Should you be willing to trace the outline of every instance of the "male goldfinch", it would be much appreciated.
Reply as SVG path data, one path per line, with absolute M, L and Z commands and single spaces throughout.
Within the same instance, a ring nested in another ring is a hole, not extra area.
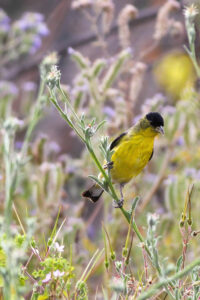
M 164 134 L 164 121 L 161 115 L 157 112 L 149 112 L 145 117 L 140 119 L 137 124 L 130 128 L 127 132 L 123 133 L 116 138 L 110 145 L 110 150 L 114 150 L 111 159 L 111 163 L 109 163 L 111 179 L 114 184 L 119 184 L 120 188 L 121 198 L 120 204 L 123 205 L 123 197 L 122 190 L 123 186 L 140 173 L 151 159 L 153 155 L 154 143 L 155 137 L 159 134 Z M 94 202 L 98 201 L 101 196 L 103 192 L 102 188 L 96 184 L 95 184 L 83 193 L 83 197 L 87 197 Z

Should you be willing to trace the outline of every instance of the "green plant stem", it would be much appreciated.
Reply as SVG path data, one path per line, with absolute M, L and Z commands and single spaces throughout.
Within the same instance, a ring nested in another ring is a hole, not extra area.
M 187 51 L 191 59 L 193 64 L 198 77 L 199 79 L 200 77 L 200 68 L 198 64 L 195 51 L 195 47 L 194 43 L 191 43 L 190 46 L 190 50 L 186 48 Z
M 189 44 L 189 50 L 185 45 L 184 47 L 186 51 L 190 57 L 193 64 L 198 77 L 199 79 L 200 77 L 200 68 L 197 60 L 195 47 L 196 33 L 195 27 L 194 20 L 192 22 L 186 19 L 185 26 L 186 24 L 186 28 Z
M 5 129 L 4 140 L 4 151 L 5 173 L 5 208 L 4 223 L 5 231 L 8 238 L 11 234 L 10 227 L 12 219 L 12 207 L 14 196 L 15 191 L 17 186 L 17 181 L 19 172 L 21 166 L 18 161 L 17 154 L 13 151 L 14 147 L 13 143 L 14 139 L 14 133 L 9 133 L 9 131 Z M 39 91 L 37 99 L 35 108 L 33 113 L 33 117 L 28 127 L 22 149 L 21 150 L 20 156 L 23 161 L 24 156 L 25 157 L 32 133 L 38 121 L 40 115 L 41 109 L 41 98 L 44 91 L 45 86 L 45 82 L 43 80 L 40 85 Z M 9 300 L 11 297 L 12 273 L 12 268 L 8 265 L 7 271 L 7 275 L 5 281 L 4 288 L 4 292 L 3 290 L 5 300 Z M 10 249 L 8 249 L 7 257 L 11 257 Z
M 60 85 L 60 82 L 58 88 L 58 89 L 60 92 L 65 102 L 67 102 L 67 104 L 69 107 L 77 122 L 79 122 L 79 118 L 75 111 L 74 110 L 70 102 L 69 96 L 64 92 Z
M 12 198 L 12 180 L 11 176 L 12 172 L 12 168 L 10 156 L 10 142 L 11 144 L 10 137 L 8 133 L 9 132 L 5 132 L 4 141 L 4 151 L 5 171 L 5 194 L 6 192 L 5 199 L 5 217 L 4 221 L 5 231 L 8 236 L 10 235 L 11 212 Z M 4 283 L 5 283 L 3 292 L 5 300 L 9 300 L 9 298 L 11 294 L 11 284 L 10 280 L 11 276 L 11 271 L 8 267 L 7 270 L 8 273 L 7 276 L 7 280 L 5 279 Z M 9 248 L 7 252 L 8 256 L 10 253 L 10 249 Z
M 12 214 L 12 209 L 11 211 L 12 206 L 13 196 L 16 186 L 17 179 L 18 169 L 17 165 L 13 164 L 12 159 L 12 138 L 10 134 L 6 131 L 4 137 L 4 151 L 5 171 L 5 194 L 6 192 L 5 199 L 5 226 L 5 230 L 8 235 L 9 235 L 10 231 L 10 227 Z
M 84 144 L 85 142 L 85 140 L 78 130 L 76 128 L 69 118 L 67 116 L 63 111 L 61 107 L 59 105 L 57 101 L 55 96 L 50 89 L 49 89 L 51 97 L 51 99 L 50 99 L 60 114 L 61 116 L 68 124 L 76 133 L 82 141 Z
M 51 97 L 51 99 L 50 99 L 56 108 L 59 112 L 61 116 L 76 133 L 85 145 L 93 160 L 104 178 L 106 183 L 108 184 L 108 188 L 105 188 L 105 192 L 106 192 L 110 195 L 112 199 L 118 203 L 119 201 L 118 197 L 112 183 L 112 182 L 108 172 L 108 175 L 102 166 L 102 165 L 99 161 L 93 149 L 90 139 L 84 138 L 77 128 L 75 124 L 71 121 L 67 115 L 62 109 L 58 103 L 54 92 L 50 89 L 49 89 Z M 122 207 L 120 209 L 122 213 L 130 225 L 130 221 L 132 227 L 138 238 L 144 245 L 146 251 L 150 259 L 151 260 L 152 260 L 152 256 L 150 251 L 134 220 L 135 219 L 131 220 L 131 214 Z M 67 104 L 71 111 L 74 117 L 78 124 L 80 126 L 80 122 L 79 118 L 75 112 L 69 100 L 68 96 L 66 96 L 59 84 L 57 88 L 62 94 L 63 99 Z M 159 265 L 155 267 L 160 277 L 161 275 L 162 277 L 162 272 Z M 171 297 L 174 298 L 168 288 L 166 284 L 164 284 L 165 288 Z
M 170 277 L 166 279 L 164 279 L 154 285 L 147 291 L 143 293 L 139 296 L 138 300 L 142 300 L 149 299 L 161 288 L 168 284 L 173 283 L 171 282 L 179 279 L 186 275 L 193 269 L 197 266 L 200 265 L 200 258 L 199 258 L 197 259 L 191 263 L 184 269 Z
M 119 202 L 119 200 L 116 193 L 112 183 L 110 179 L 103 168 L 99 161 L 94 152 L 90 146 L 88 147 L 87 145 L 88 150 L 90 153 L 95 163 L 105 179 L 108 183 L 110 190 L 110 192 L 107 191 L 112 198 L 117 202 Z M 139 238 L 140 242 L 142 242 L 145 244 L 145 241 L 138 228 L 133 218 L 132 223 L 132 227 L 138 238 Z M 120 209 L 122 213 L 130 225 L 131 219 L 131 214 L 128 212 L 122 207 Z M 150 258 L 151 258 L 151 254 L 147 246 L 145 245 L 145 249 L 147 252 Z
M 29 143 L 32 135 L 32 133 L 39 119 L 42 107 L 40 106 L 42 106 L 41 102 L 43 93 L 44 93 L 45 85 L 45 81 L 41 79 L 40 85 L 36 102 L 34 109 L 32 119 L 31 117 L 31 121 L 27 129 L 25 136 L 24 141 L 21 152 L 22 157 L 24 157 L 26 155 L 28 146 Z
M 104 190 L 117 202 L 120 202 L 117 195 L 110 178 L 109 177 L 99 161 L 95 153 L 92 148 L 90 141 L 86 141 L 79 132 L 75 126 L 65 113 L 64 113 L 62 109 L 59 105 L 56 98 L 55 94 L 53 93 L 51 89 L 49 89 L 51 97 L 51 99 L 50 99 L 59 112 L 61 116 L 68 124 L 71 128 L 75 130 L 75 131 L 82 141 L 86 146 L 90 154 L 96 165 L 105 179 L 105 180 L 108 184 L 109 188 L 108 190 Z M 139 231 L 139 230 L 134 220 L 134 218 L 132 222 L 132 227 L 134 231 L 138 237 L 141 242 L 145 243 L 144 239 Z M 66 93 L 62 92 L 62 96 L 65 97 L 65 101 L 66 101 L 69 107 L 78 123 L 79 123 L 79 118 L 75 112 L 68 98 L 65 94 Z M 122 206 L 120 209 L 122 213 L 128 222 L 129 223 L 130 223 L 131 215 L 130 213 L 126 211 Z M 145 244 L 145 248 L 147 252 L 151 259 L 151 255 L 149 250 L 147 246 Z M 58 89 L 61 93 L 62 89 L 59 84 Z
M 104 249 L 103 249 L 99 252 L 101 253 L 97 253 L 97 256 L 96 256 L 94 261 L 89 270 L 85 276 L 83 280 L 85 283 L 86 283 L 88 279 L 91 274 L 91 273 L 95 266 L 97 262 L 103 253 L 104 251 Z
M 6 231 L 8 230 L 10 222 L 11 217 L 10 214 L 11 193 L 11 162 L 9 152 L 10 154 L 10 140 L 9 136 L 7 132 L 5 132 L 4 141 L 4 152 L 5 170 L 5 194 L 6 192 L 5 199 L 5 215 Z
M 20 165 L 13 160 L 13 155 L 17 155 L 16 154 L 12 154 L 12 141 L 13 137 L 6 132 L 5 131 L 4 144 L 4 158 L 5 162 L 6 180 L 6 188 L 5 186 L 6 191 L 5 212 L 5 227 L 7 234 L 9 233 L 9 229 L 11 222 L 12 212 L 12 208 L 13 196 L 16 188 L 19 169 Z M 22 160 L 25 156 L 27 151 L 28 144 L 30 141 L 31 136 L 34 129 L 38 121 L 40 112 L 41 110 L 41 98 L 44 91 L 45 85 L 44 79 L 43 81 L 41 81 L 35 108 L 33 113 L 33 117 L 31 122 L 28 127 L 25 137 L 25 138 L 20 155 L 21 155 Z
M 103 81 L 102 86 L 103 93 L 105 94 L 105 92 L 109 89 L 111 85 L 114 81 L 119 73 L 120 70 L 122 66 L 126 59 L 129 59 L 127 58 L 131 57 L 131 53 L 126 50 L 123 50 L 120 54 L 114 65 L 111 66 L 106 75 Z

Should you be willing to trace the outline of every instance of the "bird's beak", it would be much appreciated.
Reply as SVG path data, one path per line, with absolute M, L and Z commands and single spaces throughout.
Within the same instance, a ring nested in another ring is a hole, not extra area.
M 163 135 L 164 135 L 164 130 L 163 126 L 158 126 L 160 127 L 156 127 L 155 131 L 156 129 L 156 133 L 157 132 Z

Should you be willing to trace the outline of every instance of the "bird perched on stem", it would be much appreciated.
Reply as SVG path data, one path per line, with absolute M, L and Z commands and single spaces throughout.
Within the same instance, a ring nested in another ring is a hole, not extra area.
M 157 112 L 149 112 L 145 117 L 140 119 L 137 124 L 132 127 L 127 131 L 118 136 L 110 145 L 110 150 L 113 150 L 113 153 L 111 157 L 111 162 L 105 168 L 109 168 L 112 181 L 115 184 L 119 184 L 121 198 L 120 202 L 117 207 L 122 207 L 124 199 L 122 190 L 125 184 L 129 182 L 133 178 L 137 176 L 144 168 L 151 159 L 153 155 L 154 147 L 154 140 L 156 136 L 160 134 L 164 134 L 164 121 L 161 115 Z M 89 198 L 93 202 L 97 202 L 101 196 L 104 190 L 96 183 L 87 190 L 82 193 L 83 197 Z

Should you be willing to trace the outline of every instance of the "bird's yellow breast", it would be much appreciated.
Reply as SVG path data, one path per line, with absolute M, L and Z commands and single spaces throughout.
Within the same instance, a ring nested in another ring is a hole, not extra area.
M 113 167 L 111 170 L 111 176 L 114 183 L 126 183 L 139 174 L 147 164 L 152 154 L 153 150 L 155 134 L 135 134 L 126 139 L 122 140 L 122 142 L 114 148 L 114 152 L 111 159 L 113 162 Z

